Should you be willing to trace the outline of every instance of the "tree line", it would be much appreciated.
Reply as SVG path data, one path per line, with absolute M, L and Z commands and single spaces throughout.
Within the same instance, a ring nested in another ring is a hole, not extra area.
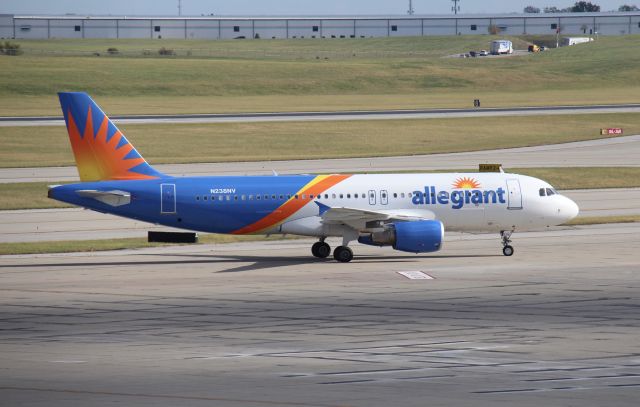
M 564 8 L 559 8 L 554 6 L 546 7 L 543 9 L 533 6 L 528 6 L 524 8 L 524 13 L 532 13 L 532 14 L 544 12 L 545 13 L 566 13 L 589 12 L 600 12 L 602 8 L 598 5 L 590 2 L 582 1 L 578 1 L 572 6 Z M 629 5 L 626 4 L 619 6 L 618 11 L 623 12 L 640 11 L 640 9 L 635 5 Z

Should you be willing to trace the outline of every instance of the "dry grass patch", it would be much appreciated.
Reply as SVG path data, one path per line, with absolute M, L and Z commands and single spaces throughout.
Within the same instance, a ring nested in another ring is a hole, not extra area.
M 627 134 L 640 133 L 640 114 L 622 114 L 525 116 L 502 119 L 498 127 L 494 117 L 478 118 L 343 121 L 275 122 L 199 124 L 132 124 L 120 126 L 129 139 L 151 164 L 308 159 L 409 155 L 469 151 L 550 144 L 601 138 L 598 130 L 603 127 L 623 127 Z M 58 126 L 40 127 L 0 127 L 0 167 L 59 166 L 75 165 L 64 127 Z

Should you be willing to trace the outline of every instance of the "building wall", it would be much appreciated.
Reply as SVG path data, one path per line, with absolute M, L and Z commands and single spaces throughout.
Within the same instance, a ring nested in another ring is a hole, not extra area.
M 14 21 L 13 15 L 0 14 L 0 38 L 5 39 L 14 37 L 13 28 L 13 19 Z
M 88 19 L 84 21 L 84 38 L 118 38 L 118 29 L 119 21 L 115 20 L 94 20 Z
M 476 35 L 487 35 L 492 24 L 504 35 L 554 35 L 559 26 L 562 35 L 615 35 L 640 34 L 640 13 L 575 13 L 566 14 L 517 15 L 513 16 L 406 17 L 372 18 L 368 17 L 340 18 L 219 18 L 176 18 L 76 17 L 52 17 L 0 15 L 0 37 L 33 39 L 52 38 L 149 38 L 212 39 L 255 38 L 257 33 L 261 39 L 300 38 L 360 38 L 393 36 Z
M 219 39 L 220 20 L 187 20 L 187 39 Z

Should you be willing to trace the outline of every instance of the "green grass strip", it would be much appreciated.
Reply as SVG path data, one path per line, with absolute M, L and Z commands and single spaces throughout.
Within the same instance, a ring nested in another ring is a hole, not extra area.
M 569 222 L 563 225 L 568 226 L 593 225 L 601 224 L 624 223 L 633 223 L 640 222 L 640 215 L 622 215 L 618 216 L 612 216 L 590 217 L 580 217 L 576 218 Z
M 148 248 L 152 247 L 169 246 L 173 244 L 157 243 L 149 243 L 146 238 L 123 238 L 119 239 L 108 239 L 86 240 L 29 242 L 7 243 L 0 243 L 0 255 L 33 254 L 86 252 Z M 266 237 L 262 235 L 247 235 L 241 236 L 217 234 L 200 234 L 198 245 L 205 244 L 221 244 L 242 242 L 293 239 L 297 239 L 301 237 L 286 235 L 288 236 L 276 235 Z

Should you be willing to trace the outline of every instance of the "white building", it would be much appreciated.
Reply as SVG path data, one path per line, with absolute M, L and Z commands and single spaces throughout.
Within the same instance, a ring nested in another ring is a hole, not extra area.
M 640 34 L 640 12 L 624 13 L 584 13 L 492 15 L 424 16 L 300 17 L 170 17 L 62 16 L 19 16 L 0 14 L 0 38 L 35 39 L 60 38 L 177 38 L 181 39 L 284 38 L 349 38 L 488 34 L 491 28 L 500 30 L 500 35 L 555 34 L 559 29 L 562 35 L 615 35 Z

